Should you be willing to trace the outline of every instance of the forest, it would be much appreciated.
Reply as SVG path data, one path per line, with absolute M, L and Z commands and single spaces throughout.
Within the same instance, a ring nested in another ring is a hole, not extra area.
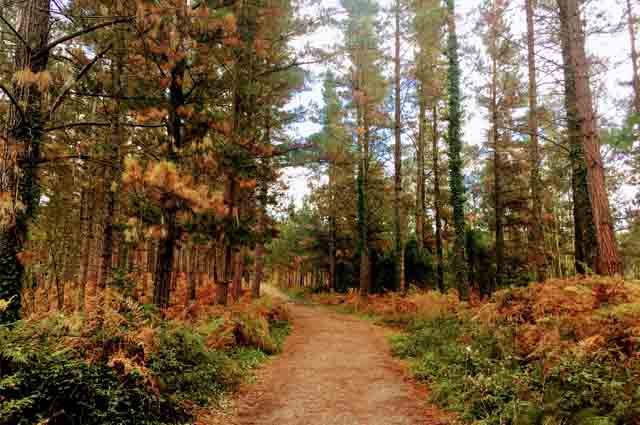
M 640 103 L 639 0 L 0 0 L 0 425 L 168 424 L 361 425 L 640 425 Z

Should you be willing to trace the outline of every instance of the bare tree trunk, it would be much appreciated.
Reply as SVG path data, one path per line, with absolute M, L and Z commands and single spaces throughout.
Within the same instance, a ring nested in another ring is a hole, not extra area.
M 188 299 L 190 303 L 196 300 L 198 283 L 198 266 L 199 254 L 198 246 L 193 245 L 189 251 L 187 251 L 188 255 L 188 261 L 189 269 L 187 274 L 188 278 Z
M 360 297 L 364 299 L 368 297 L 370 290 L 370 257 L 369 252 L 370 248 L 369 244 L 368 203 L 368 181 L 369 159 L 369 132 L 366 108 L 366 105 L 360 105 L 359 110 L 360 119 L 358 121 L 362 123 L 363 133 L 360 137 L 361 158 L 359 166 L 358 187 L 358 211 L 361 249 L 360 280 Z
M 500 289 L 503 285 L 505 261 L 505 241 L 503 221 L 504 214 L 502 196 L 502 174 L 500 132 L 500 114 L 498 109 L 497 92 L 498 90 L 497 59 L 494 54 L 492 61 L 491 104 L 492 128 L 491 134 L 494 152 L 494 201 L 496 266 L 496 273 L 495 286 Z M 496 52 L 496 47 L 494 43 L 492 50 Z M 495 43 L 495 34 L 493 39 Z
M 404 241 L 402 229 L 402 140 L 401 128 L 402 126 L 401 119 L 401 61 L 400 52 L 401 48 L 400 25 L 400 0 L 396 0 L 395 22 L 396 26 L 395 37 L 395 137 L 394 159 L 395 165 L 394 206 L 394 222 L 396 265 L 396 274 L 397 286 L 400 292 L 404 293 L 406 289 L 404 270 Z
M 94 238 L 93 233 L 95 207 L 94 203 L 95 195 L 94 191 L 82 188 L 81 205 L 82 214 L 81 223 L 81 254 L 82 256 L 80 264 L 78 306 L 80 311 L 84 311 L 84 303 L 86 291 L 86 286 L 88 279 L 91 254 L 93 247 L 93 242 Z
M 527 28 L 528 60 L 529 88 L 529 113 L 530 157 L 531 171 L 530 182 L 532 198 L 531 203 L 531 221 L 529 228 L 530 251 L 533 258 L 537 280 L 541 282 L 545 280 L 547 267 L 545 248 L 543 213 L 542 187 L 540 175 L 541 162 L 539 149 L 538 126 L 538 101 L 536 56 L 535 40 L 534 9 L 533 0 L 526 0 Z
M 444 260 L 442 235 L 443 231 L 442 226 L 441 197 L 440 183 L 439 144 L 440 135 L 438 129 L 438 110 L 437 101 L 433 102 L 432 144 L 433 164 L 434 186 L 434 203 L 436 251 L 437 264 L 436 267 L 436 276 L 437 288 L 444 292 Z
M 426 108 L 424 96 L 424 87 L 420 83 L 419 107 L 418 139 L 416 145 L 417 166 L 416 181 L 416 229 L 417 249 L 419 254 L 422 255 L 424 251 L 425 233 L 425 199 L 425 150 L 426 128 Z
M 103 221 L 103 241 L 101 261 L 101 271 L 98 283 L 98 290 L 104 290 L 111 282 L 113 265 L 114 241 L 114 217 L 116 212 L 117 190 L 120 181 L 122 157 L 121 149 L 124 143 L 124 129 L 121 124 L 122 116 L 122 109 L 121 100 L 126 90 L 123 82 L 124 64 L 126 53 L 126 42 L 122 27 L 117 27 L 116 32 L 116 46 L 111 64 L 113 101 L 111 117 L 111 142 L 108 146 L 108 164 L 106 164 L 104 185 L 105 205 Z M 122 14 L 122 3 L 118 0 L 115 10 L 118 15 Z
M 268 190 L 266 178 L 260 183 L 259 192 L 257 198 L 257 239 L 255 251 L 255 272 L 254 281 L 252 287 L 252 294 L 253 298 L 260 298 L 261 294 L 261 286 L 264 276 L 265 250 L 265 238 L 267 214 L 267 200 Z
M 330 207 L 331 215 L 329 219 L 330 230 L 329 263 L 329 280 L 328 284 L 330 292 L 336 290 L 336 267 L 337 263 L 336 254 L 337 249 L 336 208 L 337 210 L 336 201 L 336 182 L 334 165 L 331 165 L 329 176 L 329 187 L 331 199 L 331 205 Z
M 234 259 L 234 271 L 232 283 L 232 293 L 234 300 L 239 300 L 242 295 L 242 284 L 244 272 L 245 262 L 245 247 L 235 252 Z
M 586 167 L 589 193 L 591 202 L 592 216 L 596 228 L 597 258 L 595 270 L 599 274 L 608 275 L 623 274 L 623 263 L 619 252 L 610 210 L 609 200 L 606 185 L 605 169 L 600 150 L 600 143 L 590 83 L 590 67 L 586 56 L 585 37 L 578 0 L 558 0 L 566 9 L 562 15 L 567 21 L 565 26 L 568 31 L 567 37 L 569 42 L 568 56 L 575 70 L 575 83 L 576 105 L 578 128 L 583 148 Z
M 575 60 L 575 39 L 577 15 L 577 5 L 574 0 L 558 0 L 561 29 L 561 41 L 564 66 L 565 84 L 565 99 L 570 152 L 570 158 L 572 166 L 572 178 L 574 222 L 575 266 L 577 273 L 585 273 L 588 268 L 595 271 L 597 258 L 598 244 L 588 181 L 584 145 L 582 139 L 581 127 L 579 119 L 577 84 L 577 68 Z M 575 6 L 572 10 L 571 5 Z

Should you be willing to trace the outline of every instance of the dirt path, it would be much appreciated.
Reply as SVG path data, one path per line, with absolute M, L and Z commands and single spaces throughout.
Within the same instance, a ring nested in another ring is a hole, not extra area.
M 291 304 L 290 308 L 294 325 L 292 334 L 287 340 L 283 354 L 279 356 L 258 373 L 257 382 L 243 389 L 236 404 L 237 417 L 231 422 L 238 425 L 435 425 L 449 423 L 440 412 L 425 403 L 425 394 L 408 380 L 401 365 L 391 357 L 384 330 L 370 323 L 345 315 L 334 313 L 324 308 Z

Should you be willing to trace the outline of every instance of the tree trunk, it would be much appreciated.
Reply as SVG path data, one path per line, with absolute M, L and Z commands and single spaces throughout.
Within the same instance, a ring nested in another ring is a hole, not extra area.
M 419 105 L 418 139 L 416 145 L 417 166 L 416 181 L 416 230 L 417 250 L 421 258 L 424 252 L 425 232 L 425 212 L 426 208 L 425 203 L 425 150 L 426 128 L 426 108 L 424 96 L 424 86 L 420 82 Z
M 243 248 L 235 252 L 234 257 L 234 270 L 231 289 L 234 300 L 239 300 L 242 295 L 242 285 L 244 272 L 245 262 L 245 249 Z
M 528 60 L 529 88 L 528 92 L 529 100 L 529 111 L 528 122 L 530 138 L 530 155 L 529 159 L 531 168 L 530 184 L 531 188 L 531 221 L 529 225 L 530 255 L 532 256 L 537 280 L 541 282 L 545 280 L 547 267 L 545 248 L 543 213 L 542 186 L 540 175 L 541 162 L 539 149 L 538 126 L 538 107 L 537 76 L 535 40 L 534 9 L 533 0 L 526 0 L 527 28 Z
M 234 241 L 229 238 L 225 242 L 223 249 L 222 273 L 224 282 L 225 281 L 229 286 L 233 279 L 233 262 L 235 246 L 234 245 Z M 236 206 L 236 185 L 235 178 L 232 174 L 227 176 L 227 180 L 225 184 L 225 205 L 228 211 L 227 220 L 233 227 L 234 216 L 233 212 Z M 232 231 L 228 229 L 226 233 L 230 233 Z
M 188 276 L 188 298 L 189 302 L 195 302 L 197 297 L 199 262 L 199 253 L 198 246 L 192 246 L 190 250 L 186 251 L 191 255 L 188 255 L 188 260 L 189 268 L 187 276 Z
M 565 101 L 572 173 L 573 207 L 574 221 L 575 268 L 577 273 L 584 274 L 588 269 L 595 270 L 597 255 L 597 240 L 588 185 L 586 164 L 579 120 L 577 89 L 577 71 L 573 52 L 575 25 L 570 22 L 569 3 L 575 0 L 558 0 L 561 29 L 561 43 L 564 66 L 565 86 Z
M 165 308 L 169 306 L 172 286 L 172 280 L 175 276 L 174 269 L 174 253 L 178 245 L 178 241 L 181 236 L 177 221 L 178 208 L 176 200 L 164 197 L 163 219 L 167 236 L 160 243 L 157 259 L 158 263 L 154 292 L 154 301 L 158 307 Z M 171 78 L 168 93 L 168 121 L 167 130 L 168 142 L 167 157 L 169 161 L 175 164 L 178 170 L 180 163 L 178 153 L 183 147 L 184 142 L 183 133 L 183 121 L 180 115 L 180 111 L 186 104 L 186 97 L 182 86 L 187 72 L 186 58 L 177 61 L 171 70 Z M 185 30 L 186 22 L 186 2 L 180 1 L 180 7 L 176 8 L 178 30 Z M 169 193 L 167 197 L 173 197 Z
M 631 0 L 626 0 L 627 7 L 628 25 L 629 34 L 630 38 L 633 75 L 632 83 L 634 91 L 634 113 L 640 116 L 640 73 L 638 69 L 639 63 L 639 56 L 636 44 L 636 18 L 634 15 Z
M 566 57 L 565 66 L 570 63 L 570 69 L 574 70 L 573 79 L 575 90 L 575 101 L 576 127 L 578 138 L 577 142 L 581 143 L 584 156 L 584 165 L 579 165 L 585 171 L 591 207 L 592 221 L 595 225 L 596 255 L 594 270 L 599 274 L 608 275 L 623 274 L 623 263 L 619 253 L 610 211 L 609 199 L 606 186 L 605 171 L 600 149 L 600 143 L 593 105 L 593 99 L 590 84 L 590 68 L 586 57 L 585 38 L 579 7 L 578 0 L 559 0 L 561 23 L 564 34 L 562 38 L 568 46 L 564 48 Z M 573 81 L 569 78 L 568 83 Z
M 81 253 L 82 257 L 80 262 L 79 285 L 80 289 L 78 299 L 78 306 L 80 311 L 84 311 L 84 303 L 88 278 L 91 254 L 93 247 L 93 232 L 95 209 L 94 200 L 96 192 L 83 187 L 81 198 L 81 209 L 82 213 L 81 222 Z
M 171 283 L 174 260 L 174 252 L 178 235 L 176 220 L 176 214 L 175 210 L 171 210 L 164 213 L 166 236 L 160 241 L 158 250 L 154 291 L 154 304 L 161 309 L 169 307 L 171 288 Z
M 449 32 L 447 53 L 449 66 L 448 73 L 449 119 L 448 139 L 449 145 L 449 165 L 451 198 L 455 235 L 452 266 L 456 277 L 456 282 L 461 299 L 465 300 L 469 298 L 469 289 L 466 258 L 465 257 L 466 236 L 465 221 L 465 193 L 462 156 L 461 123 L 462 112 L 461 107 L 462 97 L 460 87 L 460 69 L 458 51 L 458 43 L 455 19 L 455 0 L 447 0 L 448 12 L 448 28 Z
M 370 287 L 369 231 L 368 218 L 368 181 L 369 159 L 369 132 L 366 107 L 367 109 L 367 104 L 359 106 L 360 123 L 362 124 L 362 129 L 360 137 L 361 158 L 359 162 L 359 171 L 357 179 L 358 187 L 358 216 L 360 243 L 361 262 L 360 267 L 360 298 L 368 298 Z
M 393 205 L 394 219 L 394 228 L 396 247 L 396 278 L 397 288 L 403 293 L 405 292 L 404 269 L 404 239 L 402 233 L 402 121 L 402 116 L 400 96 L 401 71 L 400 62 L 400 0 L 396 0 L 396 22 L 395 70 L 395 144 L 393 157 L 395 165 L 394 206 Z
M 217 301 L 216 301 L 218 305 L 226 305 L 228 300 L 228 293 L 229 287 L 228 282 L 224 281 L 218 281 L 216 284 L 216 295 Z
M 169 307 L 172 278 L 174 266 L 174 254 L 180 234 L 177 224 L 177 208 L 173 206 L 163 210 L 163 217 L 166 233 L 165 239 L 161 240 L 158 252 L 154 296 L 154 303 L 160 308 Z M 182 147 L 182 120 L 177 111 L 186 104 L 182 86 L 185 74 L 185 61 L 178 61 L 171 73 L 171 82 L 169 90 L 169 123 L 168 127 L 169 147 L 168 157 L 173 163 L 178 163 L 177 151 Z M 175 203 L 172 199 L 165 199 L 164 205 Z
M 585 35 L 576 0 L 571 0 L 575 5 L 575 16 L 578 29 L 575 48 L 576 59 L 578 108 L 580 112 L 580 119 L 588 176 L 593 215 L 596 227 L 598 246 L 598 257 L 596 265 L 597 274 L 610 275 L 623 274 L 623 262 L 619 252 L 612 219 L 606 183 L 606 173 L 600 149 L 599 131 L 593 105 L 593 97 L 590 82 L 590 67 L 586 56 Z
M 401 62 L 400 51 L 401 47 L 400 26 L 400 0 L 396 0 L 395 23 L 396 25 L 395 38 L 395 138 L 394 160 L 395 166 L 394 205 L 394 222 L 396 265 L 396 273 L 397 287 L 400 292 L 404 293 L 406 289 L 404 270 L 404 244 L 402 228 L 402 145 L 401 122 Z
M 438 110 L 437 101 L 433 102 L 432 144 L 433 164 L 434 186 L 434 203 L 436 251 L 437 264 L 436 267 L 436 276 L 437 288 L 444 293 L 444 259 L 442 233 L 442 223 L 440 179 L 439 148 L 438 114 Z
M 0 219 L 0 299 L 10 300 L 10 305 L 0 319 L 0 323 L 16 321 L 20 315 L 21 297 L 20 293 L 24 276 L 24 268 L 17 257 L 27 240 L 29 223 L 35 216 L 40 197 L 37 181 L 37 167 L 40 157 L 40 149 L 44 120 L 42 108 L 42 94 L 34 87 L 20 86 L 17 82 L 14 86 L 14 96 L 16 104 L 12 103 L 9 113 L 7 131 L 0 139 L 0 193 L 7 197 L 3 202 L 10 204 L 13 211 Z M 29 47 L 17 41 L 15 60 L 15 71 L 27 69 L 36 74 L 45 71 L 48 65 L 49 52 L 43 49 L 48 45 L 50 22 L 50 0 L 25 0 L 19 11 L 17 30 L 23 40 L 27 40 Z M 18 209 L 20 203 L 24 206 Z
M 116 46 L 111 64 L 113 101 L 111 117 L 111 143 L 107 145 L 108 161 L 106 167 L 104 185 L 105 205 L 103 222 L 104 224 L 102 237 L 103 241 L 101 261 L 101 271 L 98 283 L 98 289 L 102 291 L 111 283 L 113 265 L 114 239 L 114 218 L 116 212 L 117 190 L 120 180 L 122 166 L 122 155 L 121 150 L 125 140 L 124 129 L 121 124 L 122 116 L 122 109 L 121 100 L 126 90 L 123 83 L 124 63 L 127 52 L 125 36 L 121 27 L 116 27 Z M 121 2 L 116 2 L 116 14 L 121 16 Z
M 330 231 L 329 262 L 329 280 L 328 284 L 330 292 L 336 290 L 336 269 L 337 261 L 336 257 L 337 245 L 336 210 L 336 187 L 335 189 L 336 182 L 334 165 L 331 165 L 329 176 L 329 188 L 331 196 L 331 207 L 330 205 L 331 216 L 329 219 Z
M 503 221 L 504 214 L 502 196 L 502 170 L 500 146 L 500 116 L 497 98 L 498 84 L 498 76 L 497 59 L 495 56 L 497 48 L 494 43 L 492 47 L 493 54 L 492 63 L 491 104 L 491 113 L 492 129 L 491 134 L 494 153 L 494 201 L 496 268 L 495 287 L 502 288 L 503 284 L 505 261 L 505 241 Z M 496 34 L 491 38 L 495 41 Z
M 255 275 L 252 287 L 252 294 L 253 298 L 260 298 L 261 292 L 261 286 L 264 276 L 265 250 L 265 238 L 267 214 L 267 206 L 268 184 L 265 177 L 260 184 L 257 199 L 257 239 L 255 251 Z

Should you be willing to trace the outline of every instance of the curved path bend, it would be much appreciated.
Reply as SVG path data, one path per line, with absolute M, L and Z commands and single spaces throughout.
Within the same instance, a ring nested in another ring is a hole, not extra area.
M 451 423 L 442 412 L 427 404 L 425 391 L 409 380 L 401 364 L 391 356 L 385 330 L 371 323 L 346 315 L 335 313 L 325 308 L 290 304 L 290 310 L 293 321 L 293 331 L 287 340 L 282 354 L 258 371 L 256 382 L 246 386 L 242 389 L 236 402 L 235 418 L 227 418 L 226 423 L 241 425 L 442 425 Z

